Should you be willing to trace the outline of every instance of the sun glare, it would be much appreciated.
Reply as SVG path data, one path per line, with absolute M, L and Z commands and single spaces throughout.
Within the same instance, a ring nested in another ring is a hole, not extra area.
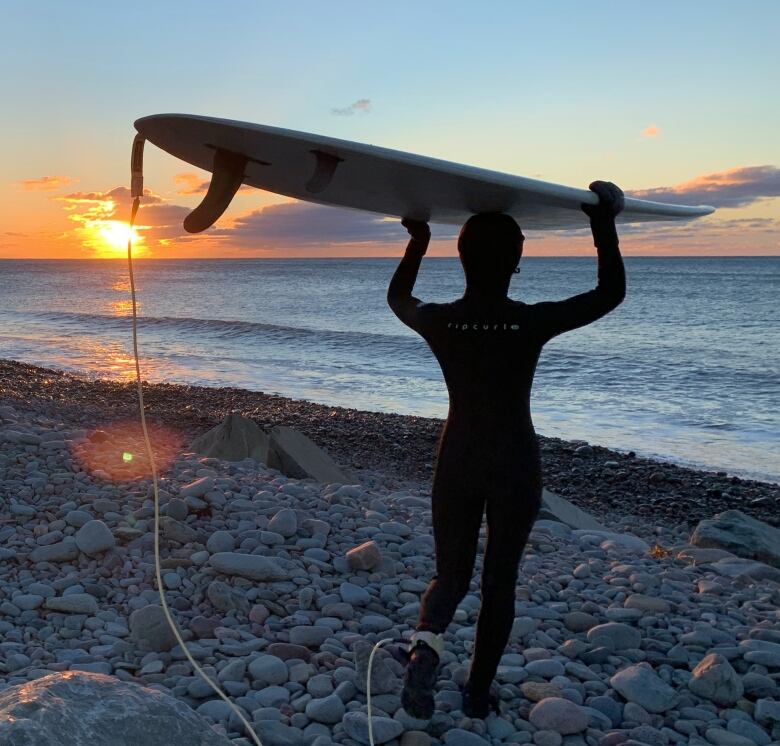
M 126 251 L 127 247 L 128 238 L 132 237 L 134 245 L 139 241 L 139 236 L 135 229 L 131 229 L 127 223 L 120 221 L 110 221 L 103 221 L 96 231 L 102 242 L 105 249 L 110 250 L 112 254 Z

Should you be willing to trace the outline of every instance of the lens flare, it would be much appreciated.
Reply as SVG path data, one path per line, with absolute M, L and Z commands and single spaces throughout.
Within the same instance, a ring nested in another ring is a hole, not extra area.
M 123 482 L 151 477 L 151 468 L 145 446 L 142 427 L 138 421 L 123 421 L 107 425 L 93 431 L 73 446 L 74 458 L 94 477 L 108 481 Z M 151 424 L 147 425 L 156 467 L 159 474 L 168 469 L 183 447 L 184 437 L 178 432 L 166 426 Z

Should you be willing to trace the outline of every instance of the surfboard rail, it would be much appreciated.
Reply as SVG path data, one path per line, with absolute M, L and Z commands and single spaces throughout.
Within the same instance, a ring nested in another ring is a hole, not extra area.
M 207 171 L 213 171 L 217 152 L 222 151 L 247 158 L 242 182 L 262 189 L 310 202 L 364 210 L 390 216 L 422 219 L 437 223 L 462 224 L 472 213 L 489 211 L 508 212 L 526 229 L 549 230 L 588 226 L 580 204 L 597 204 L 598 198 L 592 191 L 393 149 L 267 125 L 189 114 L 169 113 L 138 118 L 134 128 L 153 144 L 181 159 Z M 713 213 L 716 208 L 705 205 L 680 205 L 627 197 L 618 223 L 695 219 Z

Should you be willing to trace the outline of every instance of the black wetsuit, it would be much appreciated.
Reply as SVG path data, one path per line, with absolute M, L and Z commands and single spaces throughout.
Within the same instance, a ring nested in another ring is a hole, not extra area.
M 598 254 L 598 287 L 563 301 L 527 304 L 504 297 L 471 296 L 468 287 L 463 298 L 446 304 L 424 303 L 411 295 L 424 250 L 411 241 L 390 285 L 387 299 L 396 315 L 425 339 L 441 366 L 449 394 L 449 412 L 441 436 L 432 490 L 432 512 L 437 572 L 423 595 L 417 629 L 443 633 L 470 586 L 478 545 L 478 536 L 485 510 L 487 515 L 487 535 L 482 576 L 482 602 L 478 621 L 469 683 L 476 691 L 488 690 L 511 632 L 514 616 L 515 591 L 520 558 L 540 506 L 542 487 L 540 452 L 530 412 L 530 393 L 536 365 L 543 345 L 556 335 L 591 323 L 618 306 L 625 295 L 625 274 L 613 221 L 611 226 L 593 227 Z

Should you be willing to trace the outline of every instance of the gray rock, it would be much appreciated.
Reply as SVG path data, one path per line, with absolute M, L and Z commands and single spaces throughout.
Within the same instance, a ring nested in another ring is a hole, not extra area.
M 90 520 L 82 526 L 75 534 L 75 541 L 80 551 L 89 556 L 94 556 L 115 547 L 116 541 L 109 527 L 101 520 Z
M 233 588 L 227 584 L 221 581 L 212 581 L 207 588 L 207 596 L 216 609 L 225 612 L 235 609 L 248 612 L 250 607 L 244 592 L 238 589 Z
M 275 514 L 268 524 L 268 530 L 277 533 L 286 538 L 292 537 L 297 532 L 297 515 L 293 509 L 283 508 Z
M 193 452 L 206 456 L 228 461 L 240 461 L 250 458 L 263 464 L 268 464 L 270 443 L 270 437 L 254 421 L 237 413 L 230 413 L 222 422 L 193 441 L 190 447 Z
M 209 564 L 219 572 L 232 576 L 237 575 L 251 580 L 266 581 L 276 581 L 288 579 L 288 573 L 272 558 L 259 555 L 253 555 L 225 552 L 221 552 L 212 555 L 209 559 Z
M 293 644 L 318 648 L 328 637 L 332 636 L 333 632 L 329 627 L 309 625 L 299 625 L 290 629 L 289 634 L 289 641 Z
M 754 718 L 760 725 L 769 728 L 773 728 L 780 723 L 780 702 L 772 699 L 760 699 L 755 703 Z
M 374 654 L 371 664 L 371 695 L 397 692 L 400 683 L 395 675 L 386 662 L 384 657 L 389 654 L 381 648 Z M 369 657 L 373 648 L 372 644 L 360 641 L 354 645 L 356 677 L 354 682 L 356 687 L 360 692 L 365 693 L 368 673 L 368 665 Z
M 343 582 L 339 588 L 339 592 L 343 601 L 346 603 L 354 606 L 359 605 L 365 605 L 369 603 L 371 598 L 367 590 L 364 588 L 348 582 Z
M 739 557 L 761 561 L 780 569 L 780 530 L 753 518 L 737 510 L 728 510 L 716 515 L 711 519 L 701 521 L 691 535 L 690 542 L 693 546 L 716 548 L 731 552 Z
M 331 483 L 347 484 L 351 481 L 344 471 L 333 461 L 329 455 L 306 436 L 292 428 L 285 426 L 275 426 L 270 433 L 270 449 L 268 466 L 277 469 L 288 476 L 295 478 L 312 478 L 324 484 Z
M 358 711 L 349 711 L 344 716 L 342 722 L 345 731 L 350 738 L 363 744 L 370 744 L 368 726 L 368 714 Z M 382 744 L 399 737 L 404 729 L 401 723 L 393 719 L 385 717 L 372 716 L 371 721 L 374 744 Z
M 249 674 L 253 680 L 260 682 L 266 686 L 281 685 L 288 681 L 289 674 L 289 670 L 284 661 L 273 655 L 262 655 L 250 662 L 248 668 Z
M 47 598 L 45 602 L 45 608 L 56 611 L 81 614 L 95 614 L 98 610 L 98 604 L 96 598 L 90 594 L 82 593 L 77 593 L 64 596 Z
M 143 651 L 167 652 L 177 644 L 176 638 L 164 614 L 164 609 L 159 605 L 151 604 L 131 612 L 129 620 L 131 638 L 138 646 Z
M 639 648 L 641 641 L 641 635 L 638 629 L 618 622 L 610 622 L 593 627 L 588 631 L 587 638 L 595 647 L 606 647 L 611 651 L 615 651 Z
M 766 732 L 752 721 L 739 718 L 735 718 L 728 721 L 727 726 L 728 731 L 747 739 L 752 743 L 758 746 L 766 746 L 771 743 L 771 738 Z
M 575 506 L 569 501 L 543 487 L 541 519 L 550 518 L 565 524 L 573 529 L 591 529 L 605 532 L 606 528 L 588 513 Z
M 300 728 L 287 726 L 277 720 L 267 719 L 254 720 L 253 728 L 256 732 L 263 746 L 303 746 L 306 741 Z
M 100 674 L 77 671 L 67 671 L 49 675 L 0 691 L 0 743 L 42 746 L 116 746 L 120 744 L 141 744 L 147 746 L 230 746 L 231 741 L 213 730 L 208 721 L 197 714 L 184 702 L 160 691 Z
M 69 537 L 63 541 L 51 545 L 38 547 L 30 553 L 30 559 L 33 563 L 42 562 L 65 562 L 77 559 L 79 555 L 79 549 L 74 539 Z
M 688 683 L 689 690 L 698 696 L 712 701 L 721 706 L 732 706 L 742 697 L 744 691 L 741 679 L 725 657 L 716 653 L 711 653 L 703 658 L 693 670 L 691 678 Z
M 540 700 L 532 709 L 529 716 L 530 722 L 537 728 L 541 730 L 551 730 L 564 735 L 582 732 L 588 727 L 589 717 L 585 710 L 569 700 L 556 697 L 551 697 Z
M 480 736 L 476 733 L 460 728 L 451 728 L 443 736 L 444 743 L 448 746 L 488 746 L 490 742 Z
M 165 537 L 171 540 L 184 544 L 197 541 L 200 536 L 199 532 L 183 523 L 169 516 L 165 516 L 161 518 L 162 533 Z
M 674 689 L 667 684 L 646 664 L 637 664 L 626 668 L 613 675 L 610 680 L 610 685 L 627 700 L 639 704 L 646 710 L 653 713 L 662 713 L 672 708 L 676 703 L 678 698 Z
M 206 545 L 207 550 L 213 554 L 223 552 L 232 552 L 235 548 L 235 539 L 229 531 L 220 530 L 215 532 L 209 536 Z
M 345 713 L 345 705 L 341 698 L 336 694 L 332 694 L 324 698 L 318 699 L 314 699 L 308 702 L 305 708 L 305 713 L 307 717 L 316 722 L 328 724 L 334 724 L 341 721 Z

